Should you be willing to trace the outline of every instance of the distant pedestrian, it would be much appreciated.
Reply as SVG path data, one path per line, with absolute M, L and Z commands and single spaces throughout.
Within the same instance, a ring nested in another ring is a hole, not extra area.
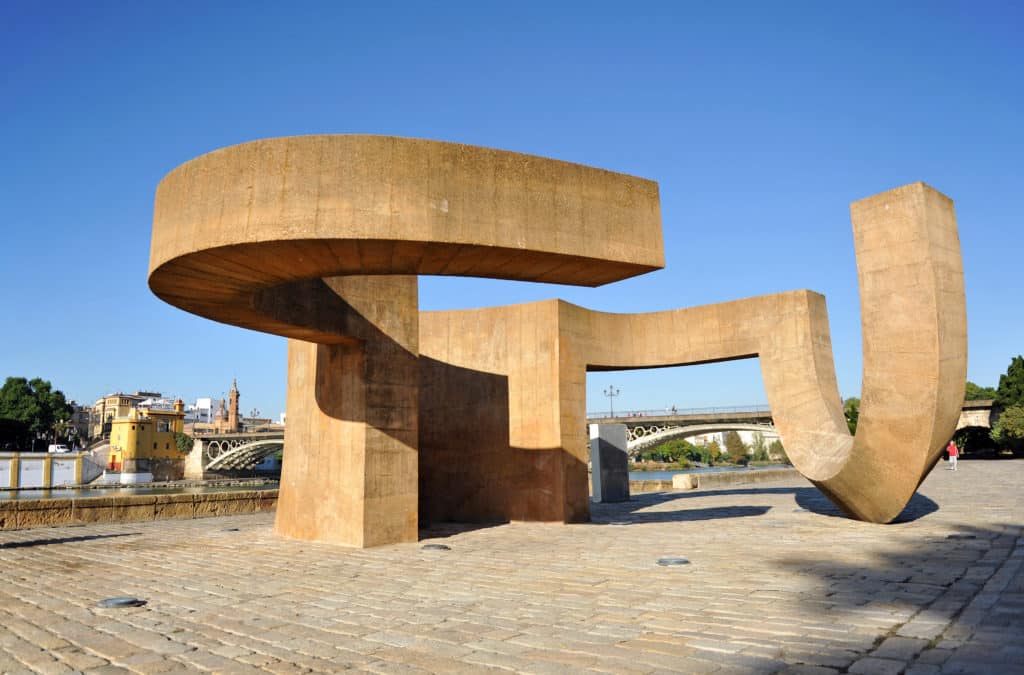
M 949 461 L 949 469 L 955 471 L 957 468 L 958 449 L 956 445 L 954 440 L 950 440 L 947 450 Z

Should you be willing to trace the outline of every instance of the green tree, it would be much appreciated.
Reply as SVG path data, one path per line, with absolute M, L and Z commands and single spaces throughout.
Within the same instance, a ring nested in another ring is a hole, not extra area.
M 8 377 L 0 391 L 0 417 L 17 420 L 26 424 L 32 438 L 53 438 L 61 428 L 66 429 L 66 421 L 71 418 L 72 410 L 61 390 L 54 390 L 50 382 L 39 378 L 28 380 L 22 377 Z
M 708 453 L 710 459 L 708 463 L 710 464 L 719 461 L 723 452 L 719 443 L 713 440 L 706 445 L 705 447 Z
M 769 461 L 768 446 L 761 432 L 754 432 L 752 438 L 751 449 L 752 453 L 751 456 L 754 461 Z
M 860 399 L 856 397 L 851 397 L 844 400 L 844 415 L 846 419 L 850 433 L 854 434 L 856 431 L 859 415 Z
M 997 392 L 995 388 L 991 387 L 982 387 L 967 380 L 965 390 L 965 401 L 990 400 L 996 398 Z
M 658 462 L 664 462 L 686 464 L 690 461 L 706 461 L 704 457 L 707 451 L 681 439 L 676 440 L 668 441 L 645 451 L 640 455 L 641 459 Z
M 191 436 L 180 432 L 175 432 L 174 436 L 177 449 L 184 454 L 189 454 L 193 448 L 193 440 Z
M 749 460 L 747 447 L 743 442 L 737 431 L 728 431 L 725 435 L 724 440 L 727 452 L 731 461 L 737 464 L 746 464 Z
M 778 460 L 790 465 L 789 459 L 780 440 L 776 439 L 769 445 L 768 452 L 771 459 Z
M 1013 358 L 1005 374 L 1001 375 L 995 398 L 997 403 L 1005 409 L 1014 406 L 1024 405 L 1024 357 L 1019 355 Z
M 1024 440 L 1024 405 L 1011 405 L 1003 410 L 992 429 L 991 436 L 994 440 L 1005 447 L 1019 448 Z
M 955 431 L 953 439 L 961 454 L 977 453 L 984 450 L 992 448 L 992 438 L 990 434 L 991 430 L 983 427 L 966 427 Z
M 755 431 L 752 435 L 752 440 L 750 446 L 755 453 L 767 448 L 767 444 L 764 438 L 763 432 Z

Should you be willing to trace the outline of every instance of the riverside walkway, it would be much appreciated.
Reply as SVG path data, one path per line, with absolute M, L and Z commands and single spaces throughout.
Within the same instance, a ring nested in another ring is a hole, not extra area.
M 839 518 L 826 500 L 803 479 L 638 496 L 626 504 L 593 506 L 594 523 L 575 525 L 515 524 L 476 528 L 441 525 L 421 531 L 422 542 L 359 550 L 279 538 L 272 533 L 272 514 L 23 530 L 0 532 L 0 672 L 89 673 L 225 672 L 458 672 L 755 673 L 1024 673 L 1024 541 L 1024 461 L 962 461 L 956 473 L 938 467 L 927 479 L 899 524 L 880 526 Z M 126 594 L 148 600 L 143 608 L 99 609 L 97 600 Z M 688 558 L 689 565 L 661 566 L 657 560 L 669 556 Z M 423 550 L 423 544 L 445 544 L 451 550 Z

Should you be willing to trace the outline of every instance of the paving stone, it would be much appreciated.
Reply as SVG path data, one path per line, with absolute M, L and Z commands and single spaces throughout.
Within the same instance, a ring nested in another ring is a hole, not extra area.
M 940 665 L 949 659 L 953 652 L 952 650 L 941 649 L 937 648 L 924 650 L 917 658 L 916 663 L 929 665 Z
M 649 673 L 688 672 L 765 673 L 895 672 L 1013 672 L 1024 660 L 1024 647 L 1016 647 L 1024 620 L 1024 543 L 1018 523 L 1024 522 L 1024 460 L 964 463 L 971 471 L 932 473 L 920 489 L 939 509 L 897 526 L 877 526 L 819 514 L 793 514 L 796 503 L 827 503 L 801 478 L 720 491 L 650 494 L 624 504 L 592 504 L 594 520 L 635 520 L 639 525 L 616 529 L 590 524 L 559 526 L 529 523 L 480 528 L 444 525 L 444 540 L 454 551 L 442 558 L 406 544 L 359 550 L 275 537 L 272 513 L 193 520 L 90 524 L 73 530 L 54 528 L 0 532 L 0 627 L 0 672 L 53 671 L 163 673 L 209 670 L 217 672 L 457 672 L 476 671 Z M 98 610 L 94 599 L 126 594 L 148 598 L 147 606 L 128 610 Z M 658 568 L 657 558 L 683 552 L 693 563 L 685 568 Z M 729 513 L 749 508 L 768 509 L 755 518 L 735 518 Z M 1 544 L 40 540 L 64 542 L 39 546 L 6 547 Z M 711 522 L 687 518 L 690 512 L 718 514 Z M 952 533 L 974 533 L 975 539 L 945 539 Z
M 874 657 L 906 661 L 910 661 L 929 644 L 926 640 L 898 637 L 888 637 L 870 654 Z
M 849 668 L 848 672 L 869 675 L 898 675 L 903 672 L 906 667 L 906 662 L 887 659 L 883 659 L 871 657 L 867 657 L 857 661 Z
M 916 663 L 907 668 L 903 675 L 940 675 L 942 669 L 936 665 Z
M 106 659 L 89 654 L 79 648 L 69 647 L 69 648 L 53 651 L 52 650 L 51 655 L 57 658 L 75 670 L 85 670 L 110 665 L 110 662 Z

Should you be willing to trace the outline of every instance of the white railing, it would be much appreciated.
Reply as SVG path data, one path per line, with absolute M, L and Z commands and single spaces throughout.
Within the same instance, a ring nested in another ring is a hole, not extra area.
M 673 407 L 658 409 L 616 411 L 613 416 L 606 412 L 587 412 L 587 419 L 608 419 L 613 417 L 617 419 L 631 419 L 647 417 L 670 417 L 693 416 L 720 414 L 748 413 L 755 414 L 759 413 L 770 414 L 770 409 L 768 405 L 757 404 L 759 405 L 731 406 L 722 406 L 698 408 L 688 408 L 682 409 Z

